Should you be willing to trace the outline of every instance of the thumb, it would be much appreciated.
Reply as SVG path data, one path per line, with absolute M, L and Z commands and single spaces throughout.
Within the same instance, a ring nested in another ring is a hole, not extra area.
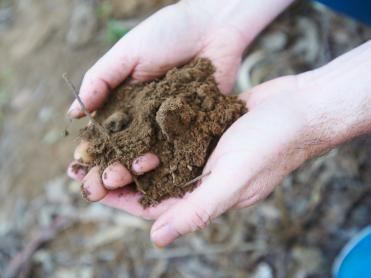
M 211 174 L 203 179 L 202 184 L 197 187 L 193 192 L 188 194 L 175 205 L 157 219 L 153 225 L 151 231 L 151 239 L 154 244 L 160 247 L 164 247 L 172 242 L 182 235 L 202 229 L 209 225 L 211 221 L 231 207 L 237 202 L 240 196 L 239 189 L 244 187 L 240 185 L 246 181 L 241 174 L 245 171 L 239 171 L 237 165 L 232 163 L 226 163 L 224 158 L 223 166 L 216 160 L 216 167 L 212 167 Z M 206 166 L 204 172 L 207 173 L 211 167 Z M 226 167 L 226 165 L 233 165 L 233 167 Z M 234 159 L 238 159 L 237 155 Z
M 124 37 L 89 69 L 84 76 L 80 89 L 79 96 L 89 112 L 93 111 L 100 107 L 107 97 L 109 93 L 121 83 L 131 74 L 137 63 L 136 55 L 133 55 L 133 51 L 129 40 L 130 34 L 129 34 Z M 70 107 L 67 113 L 71 118 L 78 118 L 84 116 L 84 113 L 78 101 L 76 99 Z

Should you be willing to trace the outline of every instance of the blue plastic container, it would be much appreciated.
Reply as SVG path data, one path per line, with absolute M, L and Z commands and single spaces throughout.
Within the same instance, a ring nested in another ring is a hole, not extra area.
M 363 230 L 350 241 L 344 248 L 339 255 L 335 261 L 333 269 L 333 277 L 338 278 L 371 278 L 371 225 Z
M 336 11 L 349 16 L 366 24 L 371 25 L 371 0 L 319 0 L 316 2 L 320 2 Z

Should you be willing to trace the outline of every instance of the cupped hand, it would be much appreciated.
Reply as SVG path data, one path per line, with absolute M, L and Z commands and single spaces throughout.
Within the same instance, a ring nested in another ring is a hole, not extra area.
M 169 6 L 161 10 L 146 20 L 126 35 L 92 67 L 85 74 L 81 87 L 79 95 L 87 110 L 91 112 L 98 108 L 112 90 L 129 77 L 135 81 L 147 81 L 162 75 L 172 68 L 183 64 L 197 57 L 207 57 L 212 61 L 216 69 L 215 77 L 222 92 L 228 94 L 233 85 L 236 72 L 240 63 L 241 55 L 247 43 L 246 39 L 234 24 L 228 13 L 217 14 L 205 12 L 202 2 L 182 1 L 175 5 Z M 84 196 L 91 201 L 98 201 L 104 197 L 108 191 L 127 185 L 132 181 L 131 171 L 140 174 L 151 170 L 159 165 L 158 158 L 151 154 L 145 154 L 135 160 L 130 171 L 118 163 L 109 166 L 100 178 L 100 169 L 94 167 L 88 174 L 82 162 L 81 153 L 86 157 L 88 142 L 81 142 L 75 153 L 75 161 L 71 163 L 68 172 L 69 176 L 83 182 L 85 191 Z M 70 117 L 77 118 L 85 116 L 79 104 L 75 99 L 68 112 Z M 213 4 L 213 9 L 217 9 L 220 4 Z
M 136 81 L 147 81 L 163 75 L 170 69 L 183 64 L 197 57 L 207 57 L 212 61 L 216 69 L 215 77 L 222 92 L 229 93 L 233 85 L 236 72 L 240 63 L 241 55 L 247 44 L 247 40 L 241 31 L 232 24 L 232 18 L 224 13 L 220 14 L 203 13 L 200 8 L 188 3 L 193 1 L 182 1 L 177 4 L 166 7 L 154 14 L 128 33 L 85 73 L 79 96 L 89 111 L 97 109 L 112 90 L 129 77 Z M 80 117 L 84 114 L 79 104 L 76 100 L 71 106 L 68 113 L 72 117 Z
M 75 160 L 70 166 L 68 172 L 70 176 L 82 182 L 85 196 L 92 201 L 100 201 L 109 206 L 118 208 L 146 219 L 157 219 L 151 231 L 152 240 L 159 246 L 165 246 L 183 234 L 205 227 L 213 219 L 231 207 L 247 206 L 265 197 L 286 174 L 298 165 L 293 159 L 285 157 L 286 150 L 291 147 L 301 125 L 299 119 L 290 106 L 290 96 L 284 95 L 266 102 L 261 100 L 266 93 L 281 88 L 283 93 L 294 91 L 291 78 L 289 78 L 263 86 L 262 94 L 255 93 L 243 96 L 250 112 L 237 121 L 223 136 L 204 169 L 204 173 L 211 171 L 210 175 L 204 178 L 201 185 L 181 199 L 169 199 L 162 202 L 157 206 L 144 209 L 140 204 L 141 193 L 135 192 L 128 185 L 132 180 L 131 172 L 140 174 L 155 168 L 159 162 L 154 154 L 146 154 L 134 162 L 130 171 L 121 164 L 115 163 L 104 170 L 102 177 L 97 167 L 92 168 L 88 174 L 81 163 L 84 159 L 89 142 L 82 142 L 75 153 Z M 228 16 L 226 12 L 219 13 L 217 7 L 213 13 L 203 12 L 202 7 L 192 11 L 191 1 L 184 1 L 161 10 L 134 29 L 123 38 L 86 73 L 80 91 L 80 97 L 89 111 L 93 111 L 98 108 L 112 90 L 129 77 L 137 81 L 146 81 L 162 75 L 171 68 L 181 65 L 196 57 L 207 57 L 212 61 L 216 69 L 215 78 L 222 92 L 226 94 L 230 92 L 243 51 L 249 41 Z M 69 116 L 78 118 L 85 115 L 76 100 L 69 110 Z M 250 40 L 260 31 L 262 25 L 255 21 L 250 27 Z M 294 152 L 290 149 L 290 154 L 297 155 L 301 152 Z
M 223 135 L 205 166 L 204 173 L 212 173 L 203 179 L 195 190 L 179 200 L 169 200 L 156 208 L 145 209 L 134 207 L 132 200 L 120 201 L 120 191 L 110 193 L 103 203 L 130 211 L 135 214 L 156 220 L 152 227 L 151 234 L 152 241 L 159 246 L 165 246 L 181 236 L 193 231 L 204 228 L 215 218 L 229 209 L 247 207 L 263 199 L 290 173 L 309 159 L 326 151 L 335 146 L 358 136 L 371 132 L 371 90 L 369 70 L 371 66 L 371 41 L 340 57 L 323 67 L 300 75 L 283 77 L 261 84 L 240 97 L 246 101 L 249 112 L 234 123 Z
M 287 175 L 300 166 L 307 160 L 341 143 L 371 131 L 371 89 L 369 71 L 371 64 L 371 41 L 319 69 L 294 76 L 282 77 L 262 84 L 241 95 L 246 102 L 249 112 L 240 118 L 224 133 L 210 157 L 204 169 L 204 173 L 212 172 L 209 176 L 204 177 L 197 188 L 180 199 L 168 199 L 154 207 L 143 209 L 138 202 L 141 194 L 132 192 L 126 187 L 109 192 L 101 203 L 121 209 L 141 217 L 156 220 L 151 229 L 151 239 L 156 245 L 164 247 L 179 237 L 193 231 L 204 228 L 214 219 L 229 209 L 247 207 L 265 198 Z M 328 82 L 336 77 L 337 82 Z
M 224 134 L 209 159 L 204 169 L 204 173 L 211 172 L 211 174 L 203 178 L 198 187 L 192 192 L 187 194 L 181 199 L 167 199 L 155 207 L 143 208 L 140 204 L 141 193 L 134 193 L 130 187 L 122 187 L 123 183 L 127 184 L 131 182 L 130 174 L 124 175 L 116 173 L 116 178 L 110 191 L 104 191 L 105 198 L 101 202 L 106 205 L 117 208 L 146 219 L 157 219 L 151 230 L 152 241 L 159 246 L 165 246 L 180 236 L 205 227 L 215 218 L 229 209 L 249 206 L 266 197 L 283 178 L 300 165 L 315 151 L 315 143 L 310 153 L 302 144 L 307 140 L 305 131 L 306 122 L 299 111 L 295 96 L 297 80 L 295 76 L 281 78 L 265 83 L 242 95 L 241 98 L 246 102 L 249 112 L 234 123 Z M 84 186 L 94 196 L 101 194 L 101 188 L 108 188 L 104 176 L 100 179 L 98 169 L 94 169 L 85 177 Z M 142 168 L 142 173 L 150 168 Z M 124 173 L 126 169 L 121 169 L 120 173 Z
M 71 176 L 83 182 L 87 197 L 93 200 L 103 199 L 102 203 L 147 219 L 156 219 L 151 231 L 152 241 L 159 246 L 165 246 L 180 236 L 205 227 L 215 218 L 229 209 L 249 206 L 266 197 L 282 179 L 308 159 L 335 145 L 367 132 L 371 132 L 371 93 L 369 72 L 371 57 L 371 41 L 320 69 L 296 76 L 283 77 L 260 85 L 241 96 L 246 102 L 249 112 L 233 124 L 222 137 L 205 166 L 204 173 L 211 171 L 210 175 L 204 177 L 197 188 L 180 199 L 167 199 L 157 206 L 144 209 L 140 204 L 141 193 L 133 192 L 127 184 L 131 182 L 132 177 L 128 169 L 118 164 L 110 165 L 100 177 L 100 169 L 94 168 L 87 174 L 83 165 L 73 162 L 68 171 Z M 213 16 L 219 20 L 204 19 L 199 13 L 193 13 L 188 5 L 182 4 L 165 8 L 136 28 L 126 36 L 89 70 L 84 79 L 80 93 L 81 98 L 90 111 L 98 108 L 109 92 L 129 76 L 138 81 L 148 80 L 163 74 L 169 69 L 198 56 L 209 57 L 217 68 L 216 79 L 223 93 L 229 93 L 244 45 L 245 38 L 235 26 L 229 26 L 217 15 Z M 155 154 L 146 154 L 132 165 L 131 172 L 143 173 L 154 168 L 159 162 Z M 85 155 L 88 143 L 84 142 L 75 155 L 76 160 L 90 159 Z M 76 101 L 68 113 L 73 117 L 84 116 Z M 241 3 L 250 3 L 250 1 L 235 1 Z M 262 1 L 251 1 L 257 5 Z M 201 3 L 203 1 L 183 1 Z

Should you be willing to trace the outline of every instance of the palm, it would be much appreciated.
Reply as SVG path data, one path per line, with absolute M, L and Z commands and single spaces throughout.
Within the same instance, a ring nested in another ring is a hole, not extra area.
M 227 25 L 223 19 L 220 23 L 194 15 L 188 11 L 186 7 L 181 5 L 173 5 L 161 10 L 145 21 L 130 32 L 123 38 L 86 73 L 80 91 L 80 97 L 89 111 L 93 111 L 101 105 L 110 91 L 124 81 L 129 76 L 136 81 L 147 81 L 159 77 L 175 66 L 179 66 L 197 57 L 206 57 L 212 61 L 216 69 L 215 78 L 221 91 L 226 94 L 230 92 L 234 82 L 235 75 L 240 63 L 241 55 L 245 45 L 238 30 Z M 107 205 L 118 208 L 148 219 L 155 219 L 175 205 L 179 206 L 186 200 L 191 200 L 200 189 L 188 194 L 182 199 L 167 199 L 156 207 L 143 209 L 139 202 L 141 195 L 124 186 L 131 182 L 130 172 L 121 165 L 119 171 L 111 171 L 121 173 L 114 183 L 115 190 L 108 191 L 102 187 L 113 189 L 100 176 L 97 168 L 87 173 L 76 174 L 69 170 L 70 176 L 78 180 L 84 179 L 84 186 L 89 182 L 92 192 L 96 192 L 95 200 L 99 200 L 105 195 L 107 196 L 101 202 Z M 69 114 L 74 117 L 85 116 L 76 100 L 72 105 Z M 209 166 L 212 171 L 217 171 L 216 166 Z M 147 170 L 153 169 L 152 165 Z
M 204 169 L 204 173 L 211 171 L 211 175 L 204 179 L 206 184 L 203 184 L 181 199 L 169 199 L 164 201 L 158 206 L 145 209 L 137 202 L 142 196 L 138 193 L 134 193 L 128 187 L 109 192 L 103 203 L 129 212 L 129 213 L 149 219 L 156 219 L 172 207 L 181 205 L 190 202 L 196 202 L 208 195 L 208 200 L 218 202 L 213 206 L 210 202 L 210 208 L 219 208 L 223 211 L 208 211 L 207 214 L 217 215 L 232 207 L 244 207 L 255 202 L 269 194 L 275 185 L 280 181 L 280 177 L 274 174 L 283 170 L 276 167 L 275 171 L 269 169 L 269 165 L 276 165 L 284 158 L 281 153 L 288 151 L 281 148 L 286 140 L 284 135 L 290 133 L 282 133 L 282 126 L 291 121 L 290 116 L 281 111 L 282 101 L 278 98 L 269 103 L 255 107 L 249 106 L 250 112 L 238 120 L 223 134 L 216 148 L 210 157 Z M 265 177 L 270 177 L 265 180 L 254 180 L 253 174 L 263 170 L 269 172 Z M 279 117 L 273 112 L 277 111 L 280 115 Z M 284 166 L 290 168 L 289 162 Z M 214 185 L 220 185 L 219 189 Z M 250 187 L 245 186 L 252 183 Z
M 199 20 L 194 16 L 189 14 L 186 9 L 179 6 L 171 6 L 160 11 L 137 27 L 134 32 L 129 33 L 115 48 L 119 49 L 127 44 L 128 51 L 132 57 L 137 57 L 137 63 L 133 70 L 132 77 L 141 81 L 149 80 L 162 75 L 171 68 L 181 65 L 190 60 L 198 56 L 210 58 L 216 67 L 216 78 L 223 92 L 229 92 L 233 84 L 235 73 L 239 65 L 242 49 L 239 34 L 234 30 L 224 26 L 220 26 L 216 32 L 207 32 L 209 26 Z
M 146 20 L 126 35 L 86 73 L 80 91 L 80 97 L 89 111 L 93 111 L 98 108 L 105 99 L 110 91 L 129 77 L 139 81 L 146 81 L 151 80 L 162 75 L 175 66 L 179 66 L 197 57 L 207 57 L 212 61 L 216 69 L 215 77 L 222 92 L 229 93 L 233 85 L 235 76 L 245 46 L 240 32 L 224 23 L 214 22 L 194 15 L 183 5 L 172 5 L 161 10 Z M 75 117 L 85 116 L 76 100 L 69 110 L 70 116 Z

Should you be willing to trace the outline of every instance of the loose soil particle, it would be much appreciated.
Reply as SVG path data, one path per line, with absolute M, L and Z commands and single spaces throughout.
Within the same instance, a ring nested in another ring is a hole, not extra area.
M 125 155 L 118 155 L 107 138 L 100 133 L 96 126 L 90 125 L 81 130 L 81 137 L 91 142 L 91 146 L 88 151 L 93 155 L 94 159 L 90 167 L 97 165 L 102 169 L 119 160 L 130 170 L 133 160 L 137 157 L 147 152 L 152 152 L 159 156 L 161 163 L 158 168 L 141 176 L 137 176 L 136 190 L 143 193 L 141 204 L 145 207 L 152 206 L 169 197 L 182 197 L 186 192 L 194 189 L 195 184 L 183 186 L 189 181 L 200 175 L 209 155 L 224 131 L 238 118 L 246 112 L 245 104 L 235 96 L 225 96 L 221 94 L 213 77 L 214 68 L 208 59 L 198 59 L 183 67 L 171 69 L 163 78 L 149 83 L 130 85 L 123 85 L 113 92 L 107 101 L 96 113 L 94 117 L 109 133 L 112 141 Z

